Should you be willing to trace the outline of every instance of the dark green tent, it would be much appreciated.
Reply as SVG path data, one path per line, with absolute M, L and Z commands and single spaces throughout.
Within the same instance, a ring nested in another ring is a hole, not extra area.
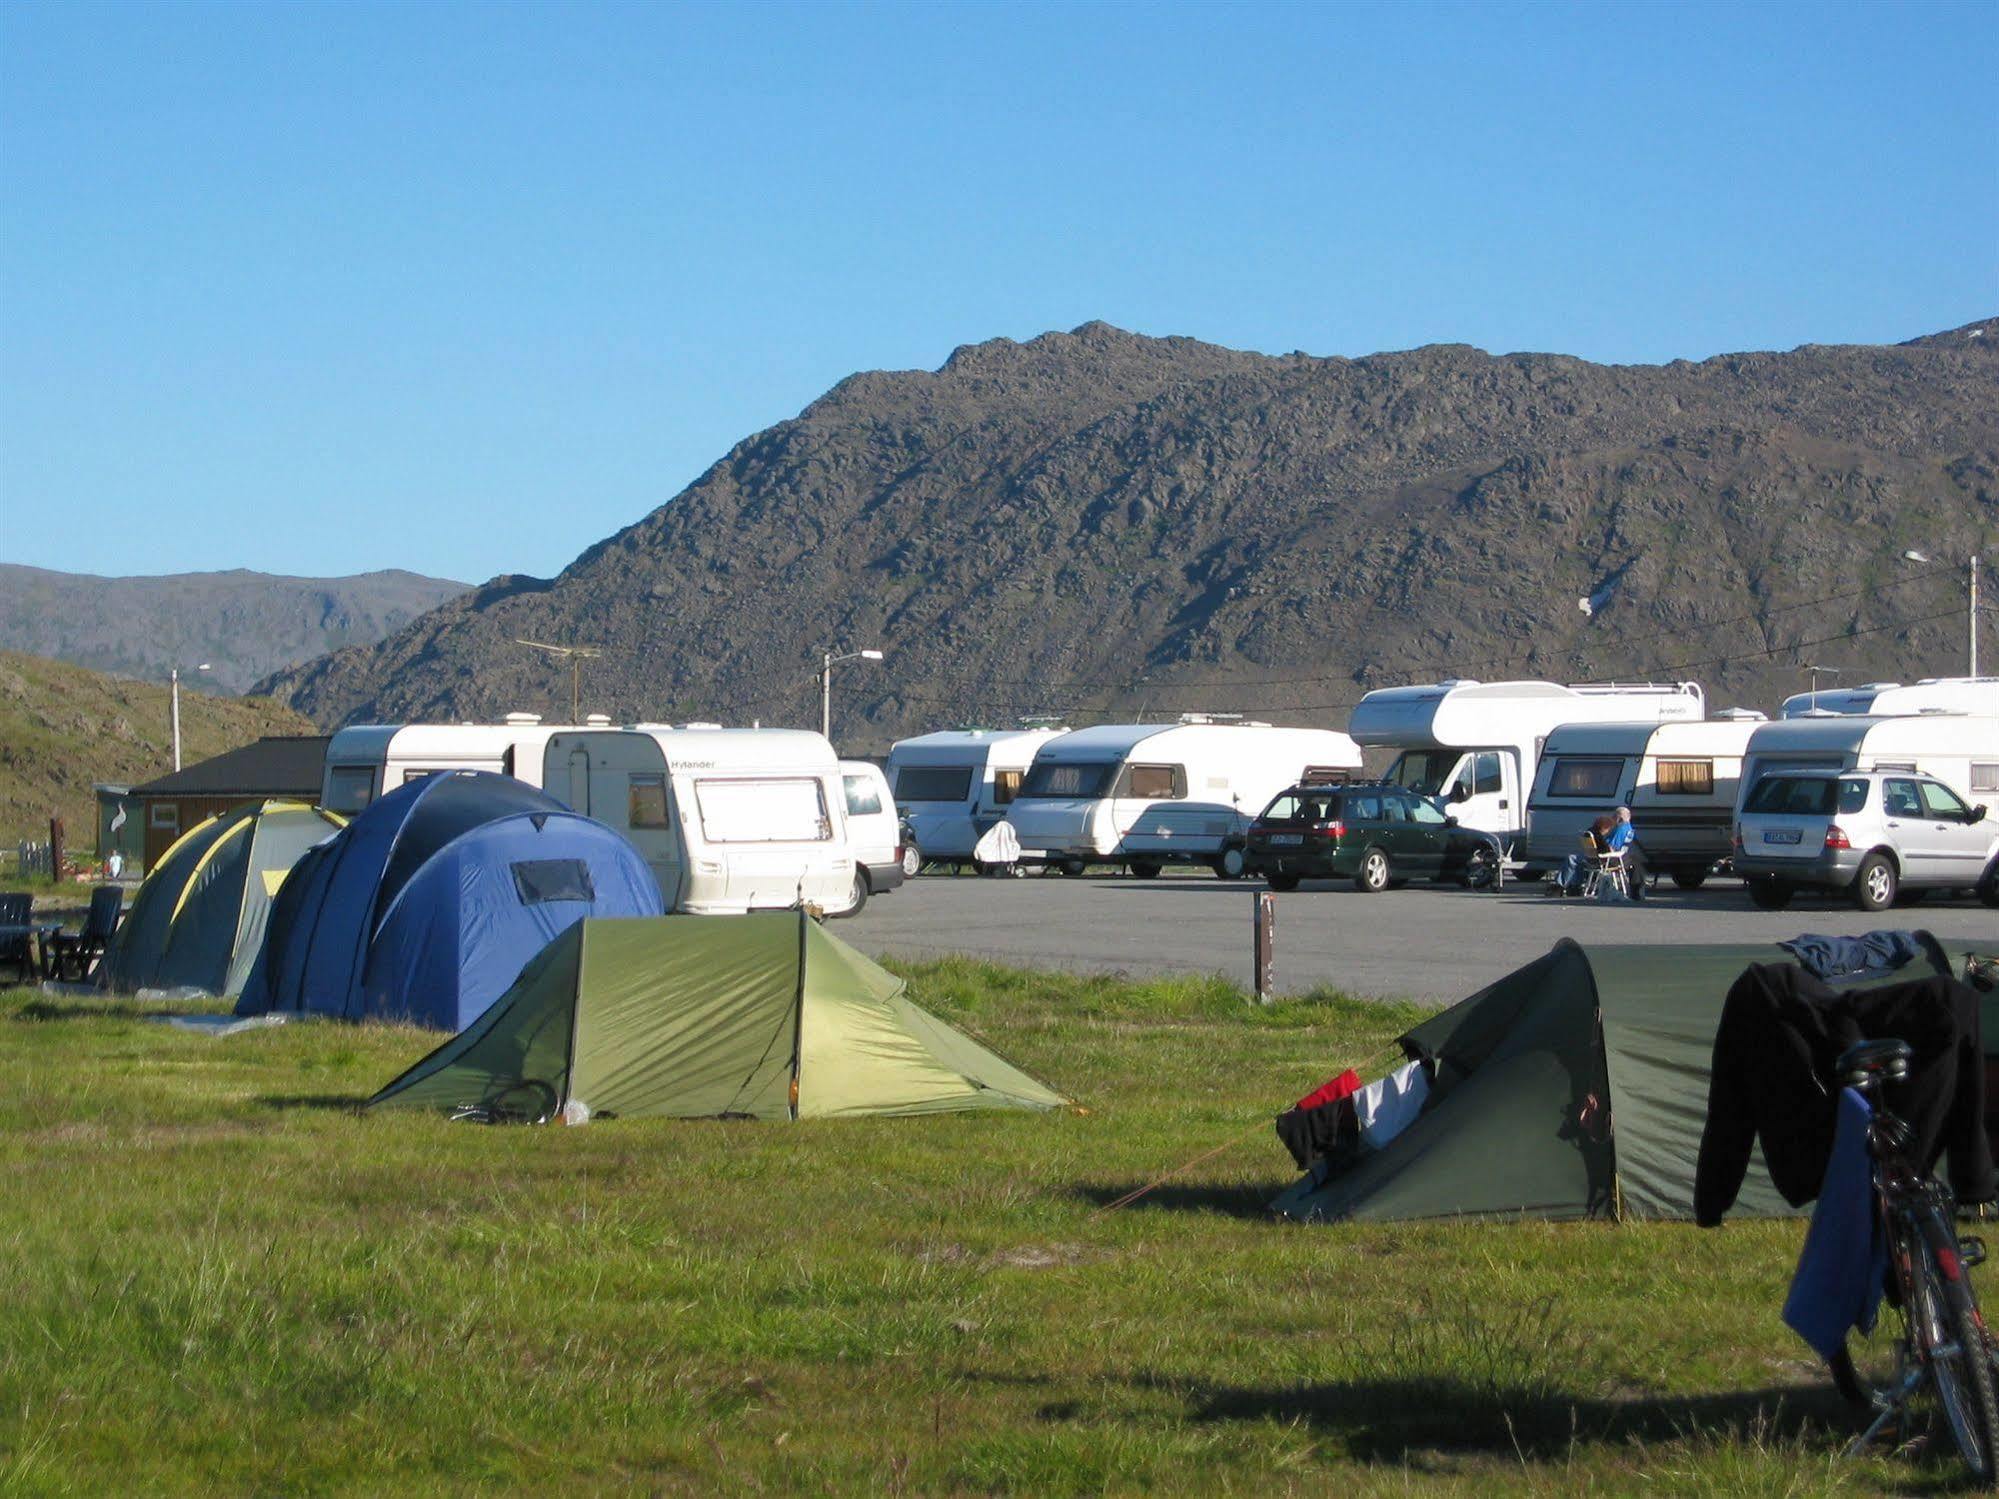
M 537 1099 L 536 1111 L 579 1104 L 595 1115 L 782 1119 L 1061 1106 L 1066 1099 L 903 998 L 904 984 L 798 911 L 770 911 L 743 915 L 584 919 L 556 937 L 479 1020 L 382 1089 L 368 1104 L 447 1110 Z
M 1457 1216 L 1562 1219 L 1590 1217 L 1692 1219 L 1694 1170 L 1705 1119 L 1713 1042 L 1727 990 L 1748 965 L 1789 959 L 1775 944 L 1583 947 L 1565 938 L 1549 953 L 1417 1026 L 1401 1039 L 1405 1053 L 1434 1058 L 1433 1082 L 1421 1112 L 1388 1146 L 1323 1179 L 1323 1163 L 1275 1200 L 1273 1210 L 1304 1221 L 1425 1219 Z M 1734 1215 L 1774 1215 L 1794 1212 L 1772 1186 L 1759 1153 L 1748 1171 Z

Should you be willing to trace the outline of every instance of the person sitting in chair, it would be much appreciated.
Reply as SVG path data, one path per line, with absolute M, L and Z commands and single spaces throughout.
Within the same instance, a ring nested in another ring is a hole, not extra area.
M 1636 901 L 1645 899 L 1646 871 L 1641 847 L 1636 842 L 1631 809 L 1621 804 L 1616 810 L 1616 820 L 1605 841 L 1610 852 L 1623 852 L 1626 875 L 1626 888 L 1631 900 Z
M 1583 836 L 1589 844 L 1589 852 L 1573 852 L 1567 855 L 1562 866 L 1545 892 L 1550 897 L 1580 894 L 1585 885 L 1588 863 L 1592 857 L 1599 856 L 1611 847 L 1609 839 L 1618 822 L 1612 815 L 1597 817 Z

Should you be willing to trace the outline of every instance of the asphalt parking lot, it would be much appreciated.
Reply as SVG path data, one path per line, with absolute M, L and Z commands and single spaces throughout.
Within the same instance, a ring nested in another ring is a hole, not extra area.
M 1560 937 L 1603 943 L 1779 942 L 1803 933 L 1856 934 L 1880 928 L 1925 928 L 1944 938 L 1999 940 L 1999 913 L 1968 899 L 1938 900 L 1870 915 L 1845 902 L 1801 897 L 1785 912 L 1757 912 L 1736 881 L 1716 880 L 1694 893 L 1667 888 L 1640 905 L 1616 906 L 1544 898 L 1541 885 L 1510 884 L 1501 892 L 1471 892 L 1448 886 L 1415 885 L 1373 896 L 1358 895 L 1346 882 L 1310 884 L 1276 898 L 1275 979 L 1279 992 L 1301 992 L 1324 982 L 1363 995 L 1449 1000 L 1461 997 L 1546 951 Z M 1203 872 L 1144 881 L 1123 877 L 989 879 L 927 873 L 833 927 L 841 937 L 871 954 L 921 958 L 960 953 L 1018 966 L 1106 972 L 1220 972 L 1247 986 L 1251 979 L 1252 905 L 1259 881 L 1225 882 Z

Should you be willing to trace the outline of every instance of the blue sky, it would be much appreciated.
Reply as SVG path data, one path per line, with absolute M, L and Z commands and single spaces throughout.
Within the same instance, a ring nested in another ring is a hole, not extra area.
M 1444 340 L 1642 362 L 1813 342 L 1894 341 L 1999 313 L 1999 5 L 897 6 L 294 4 L 8 5 L 0 15 L 0 560 L 106 573 L 245 567 L 317 575 L 394 566 L 464 578 L 557 570 L 592 542 L 667 500 L 744 435 L 787 417 L 856 368 L 935 368 L 956 345 L 1090 321 L 1262 350 L 1353 355 Z

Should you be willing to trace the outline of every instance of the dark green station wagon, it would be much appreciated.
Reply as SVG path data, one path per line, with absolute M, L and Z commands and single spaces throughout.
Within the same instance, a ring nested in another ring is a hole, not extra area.
M 1362 892 L 1375 893 L 1413 878 L 1454 879 L 1469 885 L 1489 882 L 1497 859 L 1486 836 L 1463 830 L 1428 799 L 1398 784 L 1373 783 L 1337 785 L 1302 784 L 1279 794 L 1254 821 L 1247 834 L 1246 872 L 1261 875 L 1273 890 L 1294 890 L 1302 879 L 1351 878 Z

